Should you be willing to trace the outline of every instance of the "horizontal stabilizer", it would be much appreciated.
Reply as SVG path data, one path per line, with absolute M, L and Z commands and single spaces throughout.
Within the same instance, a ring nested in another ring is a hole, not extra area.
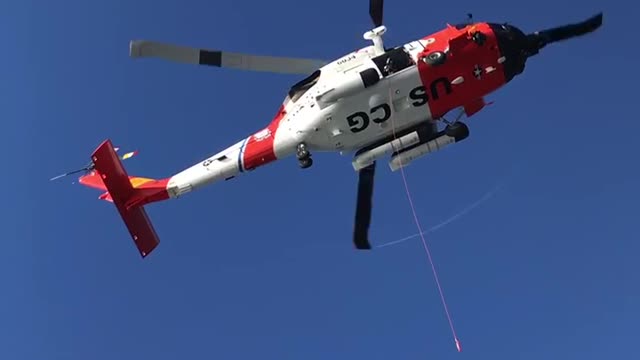
M 131 181 L 114 149 L 110 140 L 105 140 L 92 155 L 92 159 L 95 165 L 95 174 L 87 185 L 99 188 L 99 184 L 97 181 L 101 180 L 108 193 L 101 194 L 100 198 L 114 203 L 132 238 L 139 252 L 144 259 L 159 243 L 159 239 L 142 205 L 134 206 L 128 206 L 128 203 L 135 201 L 140 203 L 138 193 L 145 190 L 134 188 Z
M 103 192 L 99 197 L 99 199 L 114 203 L 113 202 L 113 199 L 109 193 L 110 192 Z

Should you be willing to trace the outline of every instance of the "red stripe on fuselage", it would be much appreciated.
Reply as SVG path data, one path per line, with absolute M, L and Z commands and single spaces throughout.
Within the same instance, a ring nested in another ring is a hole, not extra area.
M 275 136 L 280 123 L 286 114 L 283 106 L 281 106 L 276 115 L 268 127 L 250 136 L 245 146 L 243 153 L 243 168 L 246 170 L 250 170 L 276 160 L 274 145 Z
M 419 55 L 419 60 L 435 51 L 444 51 L 449 48 L 445 62 L 438 66 L 431 66 L 420 60 L 418 62 L 418 68 L 422 84 L 428 95 L 428 103 L 433 118 L 437 119 L 453 109 L 471 103 L 493 91 L 505 84 L 505 79 L 502 64 L 497 62 L 501 56 L 496 37 L 487 23 L 479 23 L 460 30 L 452 26 L 423 39 L 434 39 Z M 473 41 L 470 34 L 474 31 L 481 31 L 486 37 L 484 44 L 480 45 Z M 474 70 L 476 66 L 483 71 L 479 79 L 474 76 Z M 455 85 L 452 81 L 461 76 L 465 79 L 462 83 Z M 491 72 L 485 72 L 488 67 L 496 68 Z

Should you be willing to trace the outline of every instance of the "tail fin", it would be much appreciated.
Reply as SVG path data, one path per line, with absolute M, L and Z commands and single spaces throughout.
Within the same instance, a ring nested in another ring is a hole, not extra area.
M 139 252 L 143 258 L 153 251 L 159 243 L 159 239 L 144 209 L 145 204 L 152 202 L 168 199 L 169 195 L 166 189 L 168 179 L 158 180 L 129 176 L 124 168 L 120 159 L 117 155 L 110 140 L 106 140 L 92 153 L 92 160 L 96 168 L 90 173 L 80 178 L 80 184 L 106 191 L 99 198 L 114 203 L 131 236 Z

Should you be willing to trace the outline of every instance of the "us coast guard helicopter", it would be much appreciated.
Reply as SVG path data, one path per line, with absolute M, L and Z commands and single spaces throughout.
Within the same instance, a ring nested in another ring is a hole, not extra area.
M 470 117 L 487 106 L 484 97 L 507 83 L 523 72 L 526 62 L 548 44 L 590 33 L 602 25 L 602 13 L 582 22 L 526 34 L 514 25 L 471 21 L 455 26 L 449 25 L 437 32 L 399 46 L 385 47 L 382 37 L 387 28 L 383 25 L 383 0 L 370 0 L 369 12 L 375 28 L 363 34 L 372 44 L 329 62 L 320 60 L 263 56 L 214 50 L 198 49 L 147 40 L 130 41 L 130 56 L 136 58 L 154 57 L 177 62 L 235 69 L 309 75 L 290 88 L 283 102 L 268 125 L 224 150 L 168 178 L 156 180 L 128 175 L 109 140 L 105 140 L 92 155 L 93 169 L 81 178 L 79 183 L 105 191 L 99 198 L 114 203 L 143 258 L 157 247 L 159 239 L 145 212 L 144 205 L 181 196 L 211 183 L 226 180 L 278 160 L 295 155 L 301 168 L 312 167 L 312 153 L 320 151 L 354 152 L 353 165 L 359 176 L 353 243 L 357 249 L 371 249 L 368 236 L 376 162 L 389 155 L 389 167 L 394 171 L 429 153 L 467 138 L 470 130 L 460 119 L 463 115 Z M 446 120 L 445 115 L 455 110 L 460 111 L 453 121 Z M 447 125 L 439 131 L 438 123 Z

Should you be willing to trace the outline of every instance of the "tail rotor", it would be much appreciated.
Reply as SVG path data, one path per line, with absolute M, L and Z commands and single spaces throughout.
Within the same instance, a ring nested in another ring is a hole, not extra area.
M 84 172 L 85 175 L 89 173 L 95 169 L 95 164 L 91 160 L 85 167 L 75 170 L 68 172 L 53 177 L 48 181 L 53 181 L 65 177 L 75 174 Z M 122 161 L 130 158 L 138 154 L 138 150 L 126 153 L 119 157 Z M 120 149 L 117 147 L 113 149 L 117 152 Z

